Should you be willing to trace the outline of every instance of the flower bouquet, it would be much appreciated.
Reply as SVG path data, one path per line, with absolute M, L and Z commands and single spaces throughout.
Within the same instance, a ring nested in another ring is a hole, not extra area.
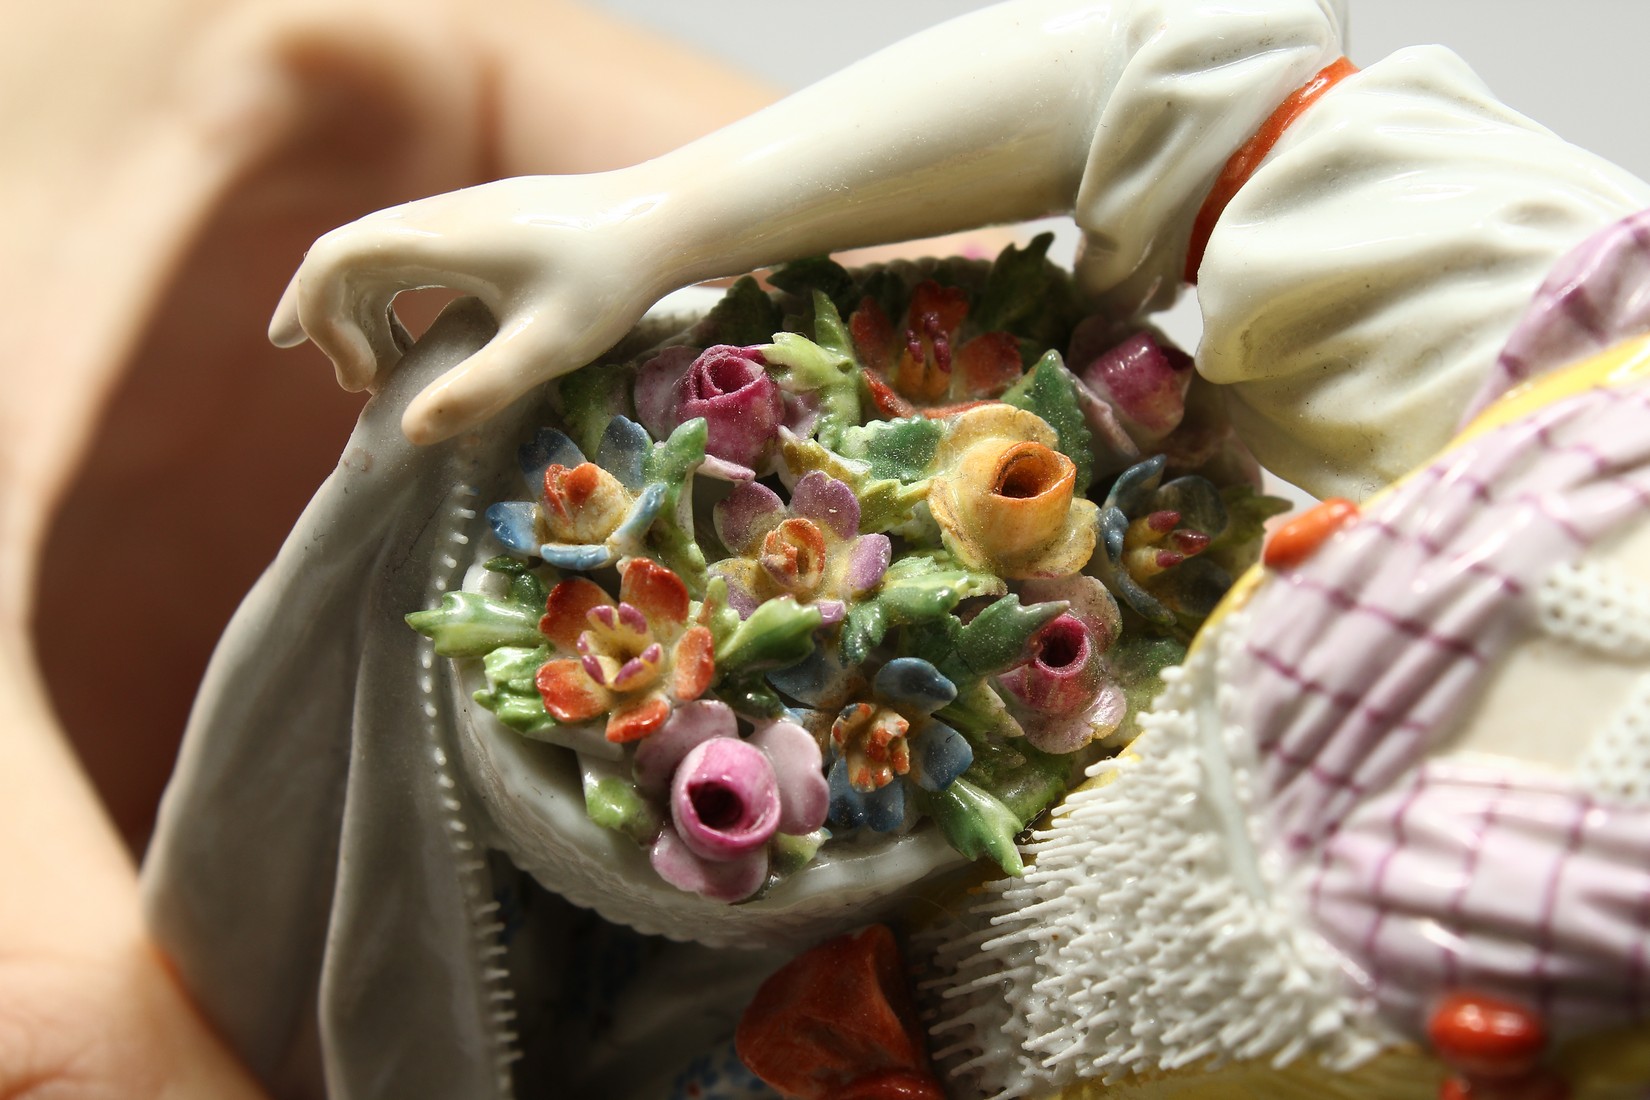
M 1183 354 L 1154 333 L 1082 313 L 1068 274 L 1046 261 L 1047 237 L 991 261 L 947 260 L 853 272 L 821 258 L 736 282 L 704 316 L 625 362 L 600 361 L 553 384 L 553 420 L 519 443 L 520 495 L 486 508 L 490 533 L 462 587 L 407 621 L 464 670 L 468 766 L 507 854 L 550 887 L 635 927 L 713 943 L 810 937 L 867 918 L 867 908 L 963 861 L 989 860 L 1009 875 L 1022 870 L 1015 838 L 1081 779 L 1084 767 L 1126 742 L 1157 681 L 1259 546 L 1263 519 L 1287 506 L 1258 492 L 1258 471 Z M 593 866 L 570 875 L 571 845 Z

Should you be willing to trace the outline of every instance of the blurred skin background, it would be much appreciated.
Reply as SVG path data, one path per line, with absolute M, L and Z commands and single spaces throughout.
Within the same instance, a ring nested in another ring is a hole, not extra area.
M 324 230 L 386 205 L 507 175 L 593 171 L 629 164 L 672 148 L 931 23 L 985 5 L 968 0 L 862 0 L 776 6 L 771 0 L 501 0 L 468 8 L 455 0 L 155 0 L 128 5 L 89 0 L 30 6 L 11 0 L 0 56 L 0 274 L 8 348 L 0 368 L 0 608 L 0 1054 L 0 1098 L 69 1064 L 143 1069 L 119 1095 L 143 1095 L 148 1085 L 231 1077 L 146 953 L 136 915 L 131 856 L 145 843 L 195 687 L 219 630 L 335 460 L 361 399 L 338 391 L 319 352 L 273 350 L 263 337 L 270 310 L 306 246 Z M 1407 44 L 1436 41 L 1456 48 L 1505 101 L 1568 137 L 1650 178 L 1650 143 L 1641 139 L 1650 7 L 1639 0 L 1383 0 L 1354 3 L 1350 56 L 1366 63 Z M 18 1055 L 17 1036 L 38 1035 L 57 1022 L 60 1046 Z M 1196 343 L 1195 312 L 1180 308 L 1170 329 L 1189 347 Z

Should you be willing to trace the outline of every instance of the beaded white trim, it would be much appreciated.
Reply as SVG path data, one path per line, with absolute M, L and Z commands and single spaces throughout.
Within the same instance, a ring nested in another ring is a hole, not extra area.
M 1608 657 L 1620 659 L 1650 659 L 1650 584 L 1616 567 L 1593 562 L 1559 564 L 1547 576 L 1535 593 L 1539 624 L 1546 634 Z
M 1650 676 L 1642 676 L 1635 681 L 1627 700 L 1592 737 L 1575 765 L 1577 779 L 1588 792 L 1603 801 L 1650 806 Z
M 1014 1098 L 1096 1076 L 1107 1083 L 1137 1074 L 1265 1058 L 1280 1066 L 1310 1053 L 1334 1068 L 1349 1068 L 1381 1051 L 1391 1040 L 1346 981 L 1339 956 L 1308 926 L 1263 842 L 1265 825 L 1254 804 L 1252 737 L 1235 719 L 1238 690 L 1222 672 L 1241 644 L 1242 622 L 1230 620 L 1184 667 L 1164 672 L 1165 686 L 1127 755 L 1092 767 L 1093 783 L 1072 794 L 1025 850 L 1036 861 L 1022 879 L 993 884 L 975 909 L 938 934 L 952 941 L 930 947 L 941 975 L 928 983 L 941 1065 L 988 1095 Z
M 1622 661 L 1642 661 L 1650 657 L 1650 584 L 1607 562 L 1562 563 L 1550 572 L 1535 594 L 1539 625 L 1548 635 L 1604 657 Z M 1575 777 L 1585 790 L 1603 801 L 1641 805 L 1650 804 L 1650 677 L 1638 677 L 1622 706 L 1593 734 L 1575 764 Z

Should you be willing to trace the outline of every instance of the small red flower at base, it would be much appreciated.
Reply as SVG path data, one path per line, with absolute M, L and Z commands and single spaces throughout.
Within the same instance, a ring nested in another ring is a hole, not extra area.
M 767 979 L 743 1014 L 734 1039 L 742 1062 L 762 1080 L 794 1100 L 943 1100 L 944 1093 L 928 1066 L 922 1034 L 906 984 L 904 968 L 890 929 L 878 925 L 827 941 L 795 958 Z

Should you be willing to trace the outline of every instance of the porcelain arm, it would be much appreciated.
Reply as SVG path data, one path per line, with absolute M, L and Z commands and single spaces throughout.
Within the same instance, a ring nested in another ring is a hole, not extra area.
M 916 237 L 1070 209 L 1082 171 L 1115 37 L 1115 6 L 1036 0 L 986 9 L 908 40 L 703 140 L 633 168 L 598 175 L 505 180 L 381 211 L 320 238 L 289 286 L 271 326 L 271 338 L 285 346 L 309 336 L 332 359 L 346 388 L 368 388 L 399 356 L 388 315 L 391 298 L 402 290 L 437 284 L 480 296 L 501 320 L 499 337 L 418 397 L 403 422 L 409 439 L 430 443 L 475 425 L 539 382 L 584 364 L 620 337 L 658 297 L 682 285 L 830 249 Z

